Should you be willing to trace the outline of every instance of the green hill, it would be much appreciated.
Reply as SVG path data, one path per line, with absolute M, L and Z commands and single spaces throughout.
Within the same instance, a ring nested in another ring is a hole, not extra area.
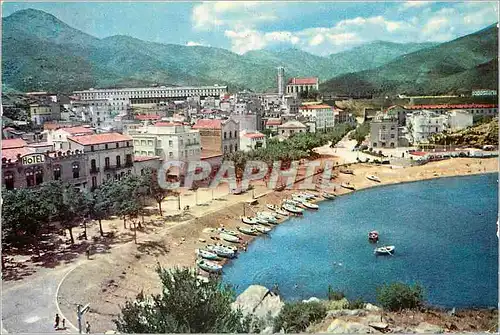
M 332 92 L 338 94 L 385 94 L 390 93 L 425 94 L 451 93 L 461 90 L 469 90 L 475 88 L 497 88 L 498 71 L 494 59 L 498 58 L 498 29 L 496 24 L 475 33 L 429 48 L 401 56 L 386 64 L 370 70 L 339 76 L 323 83 L 320 88 L 323 92 Z
M 400 56 L 416 50 L 425 51 L 434 44 L 399 44 L 379 41 L 360 46 L 351 50 L 322 57 L 296 49 L 277 51 L 258 50 L 239 55 L 221 48 L 153 43 L 126 36 L 113 36 L 101 39 L 91 36 L 69 26 L 52 15 L 38 10 L 28 9 L 16 12 L 3 19 L 2 50 L 2 62 L 3 84 L 21 91 L 50 90 L 65 92 L 92 87 L 126 87 L 156 84 L 169 85 L 197 85 L 228 84 L 232 90 L 245 88 L 261 91 L 276 87 L 276 66 L 285 66 L 287 77 L 298 76 L 317 76 L 323 81 L 346 73 L 371 69 L 395 60 Z M 487 62 L 491 59 L 484 59 L 482 63 Z M 463 68 L 470 70 L 471 66 Z

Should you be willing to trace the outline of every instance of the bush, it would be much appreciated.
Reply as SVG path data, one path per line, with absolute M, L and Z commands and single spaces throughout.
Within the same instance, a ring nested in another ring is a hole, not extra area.
M 228 286 L 222 285 L 218 279 L 211 279 L 206 283 L 200 282 L 192 270 L 188 269 L 165 270 L 158 266 L 157 271 L 163 287 L 161 294 L 148 296 L 140 293 L 135 301 L 127 301 L 117 320 L 113 320 L 119 333 L 248 333 L 252 322 L 251 318 L 243 318 L 242 313 L 231 309 L 231 304 L 234 300 L 234 293 Z
M 353 310 L 356 309 L 363 309 L 365 306 L 365 302 L 361 299 L 359 298 L 352 301 L 349 301 L 349 303 L 347 307 L 347 309 Z
M 391 311 L 399 311 L 403 309 L 413 309 L 420 308 L 423 304 L 424 295 L 422 286 L 418 284 L 412 285 L 396 282 L 388 285 L 386 284 L 378 288 L 377 289 L 377 299 L 384 309 Z
M 343 292 L 341 291 L 334 291 L 330 285 L 328 288 L 328 300 L 332 300 L 337 301 L 342 300 L 345 296 Z
M 310 324 L 322 320 L 326 315 L 326 308 L 320 302 L 311 302 L 307 303 L 301 302 L 297 302 L 293 303 L 285 303 L 280 313 L 276 318 L 274 322 L 274 332 L 278 332 L 282 329 L 284 329 L 285 333 L 300 333 L 305 331 Z

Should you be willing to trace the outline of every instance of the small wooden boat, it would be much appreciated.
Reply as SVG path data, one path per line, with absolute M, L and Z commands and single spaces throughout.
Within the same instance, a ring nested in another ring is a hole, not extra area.
M 287 216 L 289 215 L 288 212 L 287 212 L 281 208 L 280 208 L 276 210 L 276 213 L 282 216 Z
M 377 176 L 373 175 L 368 175 L 366 178 L 372 181 L 378 182 L 380 183 L 381 181 Z
M 375 254 L 378 255 L 391 255 L 394 253 L 395 247 L 396 246 L 381 246 L 383 247 L 376 248 L 374 251 Z
M 370 242 L 374 242 L 374 243 L 378 242 L 379 237 L 379 233 L 376 231 L 372 231 L 368 234 L 368 238 Z
M 239 252 L 238 251 L 238 248 L 234 246 L 222 244 L 223 243 L 216 243 L 215 246 L 217 246 L 225 248 L 234 252 L 235 253 Z
M 257 223 L 266 225 L 270 222 L 269 221 L 267 218 L 259 216 L 257 216 L 256 219 Z
M 238 230 L 243 233 L 247 235 L 250 235 L 254 236 L 259 234 L 259 231 L 257 229 L 253 228 L 241 227 L 237 227 Z
M 301 202 L 306 201 L 309 199 L 307 198 L 306 198 L 300 195 L 292 195 L 292 200 L 297 202 L 299 203 L 303 203 Z
M 228 242 L 237 243 L 240 241 L 240 238 L 237 236 L 225 233 L 220 233 L 220 238 Z
M 256 227 L 255 225 L 255 230 L 256 230 L 261 233 L 266 234 L 270 232 L 271 230 L 270 228 L 258 225 Z
M 267 221 L 265 222 L 267 223 L 261 223 L 267 226 L 269 226 L 271 224 L 278 224 L 278 220 L 274 217 L 260 217 L 258 218 L 262 218 Z
M 353 185 L 345 183 L 341 183 L 341 187 L 352 190 L 355 190 L 355 187 Z
M 302 192 L 298 194 L 306 198 L 307 199 L 313 199 L 317 197 L 317 195 L 312 193 L 306 192 Z
M 223 233 L 235 236 L 237 236 L 240 234 L 237 232 L 232 230 L 228 230 L 224 228 L 219 228 L 216 230 L 220 233 Z
M 219 256 L 228 258 L 232 258 L 235 256 L 235 252 L 231 249 L 224 247 L 226 246 L 216 245 L 208 245 L 206 248 L 210 251 L 217 254 Z
M 215 260 L 219 259 L 218 255 L 215 253 L 207 250 L 199 249 L 195 249 L 195 252 L 197 256 L 207 259 Z
M 301 208 L 295 206 L 291 204 L 284 204 L 283 207 L 286 210 L 291 213 L 295 214 L 299 214 L 299 215 L 303 214 L 304 210 Z
M 324 192 L 323 194 L 322 192 L 322 196 L 326 199 L 328 199 L 332 200 L 336 198 L 336 195 L 332 193 Z
M 248 224 L 253 225 L 258 223 L 256 218 L 250 217 L 246 216 L 248 217 L 241 217 L 242 222 Z
M 301 205 L 301 202 L 289 199 L 287 199 L 283 200 L 283 203 L 285 204 L 294 205 L 292 206 L 297 206 Z
M 309 209 L 318 210 L 319 208 L 319 206 L 318 205 L 307 201 L 303 201 L 302 203 L 305 207 Z
M 350 169 L 340 169 L 340 173 L 347 174 L 349 174 L 354 175 L 354 171 Z
M 202 269 L 208 272 L 212 272 L 217 273 L 221 271 L 222 270 L 222 266 L 213 262 L 208 261 L 201 259 L 200 259 L 196 261 L 197 266 Z

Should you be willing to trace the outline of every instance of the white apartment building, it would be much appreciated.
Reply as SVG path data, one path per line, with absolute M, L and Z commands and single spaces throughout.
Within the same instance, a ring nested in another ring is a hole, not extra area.
M 158 122 L 156 124 L 128 130 L 127 134 L 133 138 L 134 146 L 134 152 L 136 156 L 159 156 L 162 161 L 172 160 L 183 161 L 196 161 L 200 159 L 201 150 L 200 137 L 199 131 L 191 129 L 191 127 L 180 123 Z
M 266 136 L 263 134 L 257 131 L 248 131 L 244 130 L 240 132 L 240 150 L 244 151 L 248 151 L 253 150 L 260 148 L 266 148 Z
M 47 141 L 53 145 L 54 150 L 65 150 L 63 151 L 69 150 L 69 144 L 68 137 L 80 136 L 85 135 L 90 135 L 95 134 L 93 130 L 86 127 L 80 126 L 75 127 L 60 128 L 49 132 L 49 137 L 48 135 Z
M 103 99 L 98 100 L 78 101 L 71 101 L 72 110 L 82 121 L 90 123 L 94 128 L 112 128 L 115 124 L 115 119 L 118 117 L 122 117 L 128 115 L 130 108 L 129 103 L 123 100 Z
M 334 111 L 332 107 L 328 105 L 322 104 L 317 105 L 304 105 L 299 107 L 299 113 L 304 117 L 316 123 L 315 131 L 319 132 L 323 131 L 323 132 L 333 128 L 335 124 Z
M 456 110 L 463 110 L 475 116 L 498 116 L 498 104 L 441 104 L 439 105 L 417 105 L 405 106 L 405 109 L 414 111 L 423 110 L 430 111 L 443 114 L 449 111 Z
M 410 142 L 415 144 L 427 141 L 428 137 L 433 134 L 440 133 L 447 128 L 448 118 L 446 115 L 442 115 L 434 112 L 424 110 L 407 115 L 406 123 Z
M 134 154 L 133 141 L 131 137 L 117 133 L 106 133 L 102 134 L 97 134 L 68 137 L 69 145 L 69 150 L 77 150 L 85 152 L 90 163 L 89 183 L 93 189 L 100 185 L 106 180 L 113 178 L 117 180 L 121 179 L 126 174 L 131 174 L 133 170 Z
M 159 103 L 162 98 L 185 98 L 197 96 L 206 97 L 220 97 L 221 94 L 225 94 L 228 90 L 227 86 L 222 86 L 215 85 L 211 86 L 205 86 L 195 87 L 191 86 L 181 87 L 167 87 L 163 86 L 157 87 L 131 88 L 116 89 L 112 88 L 106 89 L 92 89 L 72 92 L 74 95 L 80 97 L 82 101 L 95 100 L 110 99 L 118 101 L 122 101 L 133 104 L 134 103 Z

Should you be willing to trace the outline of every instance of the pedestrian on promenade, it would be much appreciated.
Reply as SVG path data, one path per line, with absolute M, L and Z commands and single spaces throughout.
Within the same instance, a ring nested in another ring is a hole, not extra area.
M 90 334 L 90 325 L 88 321 L 86 323 L 86 333 L 89 334 Z
M 60 318 L 58 314 L 57 313 L 55 317 L 55 321 L 54 328 L 56 329 L 60 328 L 59 327 Z
M 65 320 L 63 317 L 62 322 L 62 329 L 65 330 L 66 329 L 65 324 Z
M 87 259 L 90 259 L 90 253 L 91 249 L 90 244 L 86 249 L 86 253 Z

